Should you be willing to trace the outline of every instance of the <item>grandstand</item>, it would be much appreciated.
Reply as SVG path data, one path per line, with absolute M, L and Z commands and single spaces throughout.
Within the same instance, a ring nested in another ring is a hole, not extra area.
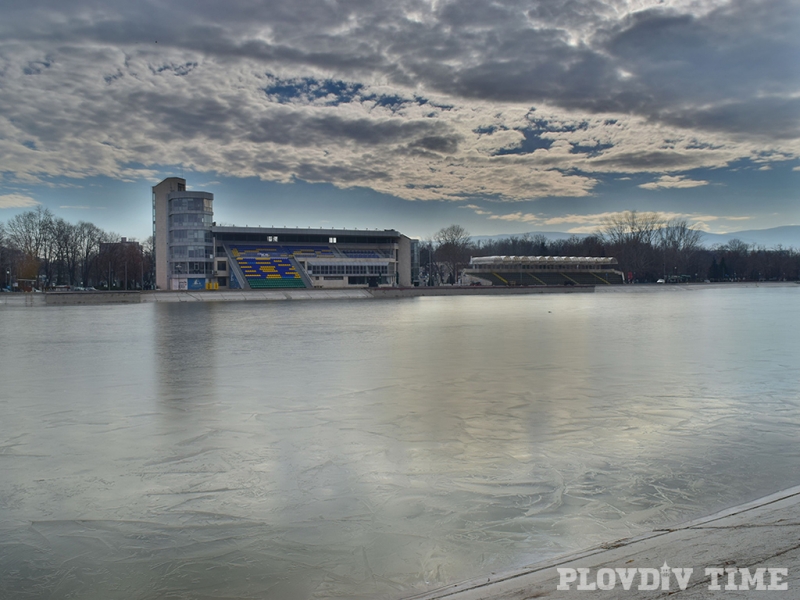
M 152 188 L 155 277 L 158 289 L 176 290 L 227 289 L 333 288 L 411 286 L 413 274 L 418 274 L 418 244 L 395 230 L 366 230 L 241 227 L 217 226 L 213 219 L 214 195 L 207 192 L 186 190 L 186 179 L 171 176 Z
M 223 246 L 226 256 L 230 255 L 234 273 L 240 273 L 242 282 L 252 289 L 306 287 L 341 287 L 345 285 L 345 276 L 348 285 L 365 285 L 375 287 L 391 283 L 390 276 L 394 271 L 393 259 L 377 250 L 340 250 L 334 246 L 321 244 L 313 245 L 255 245 L 230 244 Z M 341 282 L 341 286 L 325 285 L 325 282 Z
M 296 229 L 214 227 L 212 231 L 217 259 L 216 275 L 221 287 L 236 289 L 386 287 L 405 283 L 404 273 L 408 273 L 406 249 L 410 247 L 410 240 L 392 230 L 375 231 L 361 230 L 306 230 Z
M 230 250 L 234 263 L 251 289 L 303 287 L 308 287 L 291 259 L 292 253 L 284 248 L 232 246 Z
M 617 262 L 616 258 L 603 257 L 519 256 L 492 256 L 488 257 L 473 257 L 468 268 L 461 272 L 468 279 L 477 279 L 481 284 L 500 286 L 608 285 L 624 283 L 623 273 L 615 269 Z

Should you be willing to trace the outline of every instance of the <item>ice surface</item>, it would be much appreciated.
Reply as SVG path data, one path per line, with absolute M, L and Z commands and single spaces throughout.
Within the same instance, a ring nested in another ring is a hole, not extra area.
M 794 442 L 800 414 L 799 288 L 703 290 L 693 293 L 435 298 L 377 302 L 166 304 L 96 307 L 2 308 L 0 316 L 0 598 L 275 598 L 400 598 L 452 582 L 521 566 L 553 555 L 705 513 L 799 483 L 800 447 Z

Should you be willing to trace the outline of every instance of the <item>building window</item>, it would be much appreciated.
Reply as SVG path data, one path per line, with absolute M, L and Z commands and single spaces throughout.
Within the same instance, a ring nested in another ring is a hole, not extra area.
M 175 242 L 179 243 L 184 242 L 205 242 L 209 244 L 212 242 L 212 236 L 211 231 L 199 229 L 195 230 L 189 229 L 181 229 L 170 231 L 170 242 Z M 211 250 L 209 247 L 209 254 Z
M 218 261 L 217 264 L 217 270 L 220 271 L 225 271 L 227 270 L 227 266 L 225 261 Z
M 383 275 L 390 273 L 390 269 L 388 265 L 357 265 L 352 264 L 348 265 L 313 265 L 308 267 L 309 272 L 315 275 Z
M 210 264 L 202 262 L 188 262 L 188 274 L 210 274 Z

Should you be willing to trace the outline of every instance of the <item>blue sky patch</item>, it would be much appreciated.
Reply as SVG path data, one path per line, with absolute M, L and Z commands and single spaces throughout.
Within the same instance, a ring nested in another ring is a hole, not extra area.
M 548 149 L 553 145 L 553 140 L 542 136 L 544 130 L 537 128 L 516 129 L 523 135 L 525 139 L 517 146 L 510 148 L 503 148 L 494 153 L 494 155 L 529 154 L 541 149 Z
M 264 88 L 264 92 L 274 101 L 285 104 L 298 100 L 303 100 L 314 102 L 326 98 L 333 98 L 324 104 L 331 106 L 349 103 L 355 99 L 361 97 L 361 93 L 364 87 L 362 84 L 330 79 L 320 80 L 312 78 L 300 78 L 285 80 L 275 78 L 272 84 Z

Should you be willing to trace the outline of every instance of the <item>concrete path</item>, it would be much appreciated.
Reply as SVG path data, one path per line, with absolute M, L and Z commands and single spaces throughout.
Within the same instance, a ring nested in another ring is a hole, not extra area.
M 762 598 L 766 600 L 800 599 L 800 485 L 750 503 L 671 528 L 657 530 L 641 536 L 608 544 L 485 580 L 462 583 L 414 598 L 421 600 L 521 600 L 544 598 L 560 600 L 621 598 L 634 600 L 671 597 L 678 600 Z M 716 587 L 712 575 L 707 569 L 718 569 Z M 628 580 L 626 591 L 622 577 Z

